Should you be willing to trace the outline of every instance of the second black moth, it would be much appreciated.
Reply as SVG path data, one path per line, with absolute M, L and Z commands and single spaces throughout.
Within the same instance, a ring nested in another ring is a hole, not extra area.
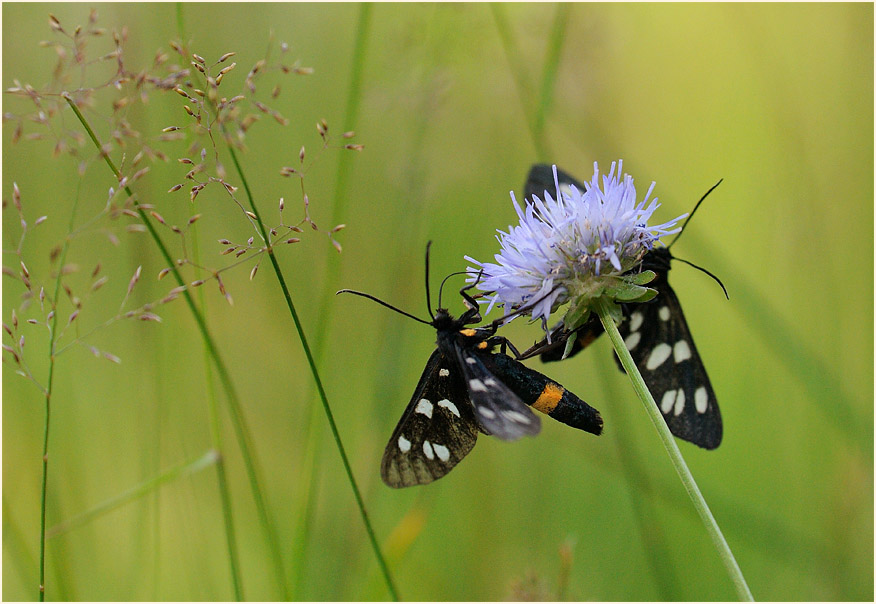
M 723 432 L 722 421 L 715 394 L 704 365 L 698 352 L 677 296 L 667 279 L 673 257 L 668 248 L 654 248 L 645 255 L 638 270 L 652 270 L 657 276 L 648 286 L 658 292 L 657 296 L 648 302 L 622 305 L 624 321 L 618 326 L 632 357 L 672 433 L 677 437 L 706 449 L 715 449 L 720 445 Z M 575 355 L 603 333 L 602 323 L 593 315 L 586 323 L 570 334 L 561 324 L 551 332 L 550 345 L 546 339 L 524 352 L 521 359 L 538 355 L 546 362 L 562 360 L 568 338 L 576 338 L 567 357 Z M 525 187 L 526 200 L 556 189 L 552 166 L 538 163 L 531 168 Z M 573 185 L 582 193 L 585 186 L 561 170 L 556 170 L 560 190 Z

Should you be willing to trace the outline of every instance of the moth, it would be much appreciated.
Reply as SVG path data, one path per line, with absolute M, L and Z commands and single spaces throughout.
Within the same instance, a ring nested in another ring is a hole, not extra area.
M 342 290 L 337 293 L 350 293 L 365 297 L 435 329 L 437 336 L 437 347 L 428 360 L 414 392 L 385 449 L 381 464 L 381 477 L 386 485 L 397 488 L 426 484 L 445 476 L 474 448 L 479 432 L 508 441 L 538 434 L 541 422 L 530 407 L 572 427 L 597 435 L 602 432 L 603 423 L 600 413 L 561 385 L 506 354 L 506 348 L 518 354 L 512 343 L 495 332 L 510 316 L 480 327 L 471 327 L 481 322 L 477 301 L 466 292 L 476 284 L 468 285 L 459 291 L 468 309 L 457 319 L 441 306 L 441 294 L 439 289 L 439 307 L 433 314 L 430 301 L 427 245 L 426 256 L 426 295 L 430 321 L 418 318 L 368 294 L 352 290 Z
M 721 444 L 723 430 L 721 415 L 713 388 L 684 315 L 679 299 L 667 280 L 673 257 L 669 249 L 676 239 L 668 247 L 651 249 L 644 257 L 639 270 L 652 270 L 657 276 L 647 286 L 658 291 L 656 297 L 647 302 L 622 305 L 623 320 L 618 328 L 633 359 L 671 431 L 675 436 L 705 449 L 715 449 Z M 570 333 L 561 324 L 552 330 L 550 338 L 546 338 L 523 353 L 521 359 L 538 355 L 546 362 L 562 360 L 569 338 L 575 338 L 567 356 L 574 356 L 601 335 L 604 331 L 599 318 L 592 314 L 590 319 L 582 326 Z M 530 200 L 556 188 L 551 166 L 538 163 L 531 168 L 525 187 L 525 198 Z M 560 189 L 572 186 L 583 192 L 584 186 L 562 170 L 556 170 Z M 690 216 L 694 213 L 706 196 L 718 185 L 720 180 L 698 202 Z M 716 277 L 704 269 L 691 265 L 701 270 L 720 282 Z

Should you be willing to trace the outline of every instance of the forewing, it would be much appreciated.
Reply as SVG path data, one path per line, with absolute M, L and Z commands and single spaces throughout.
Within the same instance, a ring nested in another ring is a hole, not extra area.
M 543 200 L 546 192 L 550 194 L 552 198 L 556 198 L 556 188 L 554 180 L 552 166 L 547 164 L 535 164 L 530 169 L 524 189 L 524 197 L 530 201 L 533 195 Z M 579 191 L 583 193 L 585 189 L 583 184 L 575 179 L 570 175 L 562 170 L 557 169 L 557 173 L 558 179 L 561 189 L 565 186 L 575 186 Z
M 659 295 L 650 302 L 627 306 L 625 313 L 627 318 L 618 328 L 632 356 L 672 433 L 676 436 L 706 449 L 714 449 L 720 444 L 722 437 L 722 422 L 714 391 L 695 345 L 677 297 L 667 281 L 663 278 L 658 286 Z
M 466 382 L 469 397 L 477 420 L 486 432 L 503 440 L 515 440 L 527 435 L 536 435 L 540 430 L 540 420 L 519 397 L 497 378 L 484 364 L 480 358 L 480 354 L 490 354 L 476 352 L 472 349 L 457 346 L 456 351 Z
M 429 483 L 444 476 L 471 451 L 477 440 L 478 425 L 471 408 L 464 380 L 455 359 L 449 359 L 439 350 L 435 350 L 429 359 L 412 398 L 394 431 L 386 447 L 381 464 L 381 475 L 384 482 L 391 487 L 398 488 Z

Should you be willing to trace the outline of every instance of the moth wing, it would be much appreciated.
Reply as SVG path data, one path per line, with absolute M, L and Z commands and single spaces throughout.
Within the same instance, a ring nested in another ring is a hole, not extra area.
M 657 285 L 658 296 L 647 303 L 626 306 L 625 312 L 626 320 L 621 323 L 619 330 L 631 354 L 671 431 L 677 437 L 707 449 L 718 448 L 722 438 L 722 421 L 715 394 L 674 290 L 669 285 L 664 276 Z
M 540 430 L 540 420 L 521 399 L 487 368 L 477 352 L 457 346 L 456 351 L 465 380 L 469 398 L 477 420 L 486 432 L 504 440 L 515 440 L 527 435 L 536 435 Z
M 412 397 L 393 433 L 385 449 L 381 464 L 381 475 L 384 483 L 391 487 L 399 488 L 429 483 L 442 477 L 455 467 L 473 448 L 477 440 L 478 425 L 472 410 L 464 380 L 456 362 L 448 359 L 441 351 L 436 349 L 429 359 Z
M 556 198 L 556 188 L 553 175 L 553 169 L 551 165 L 545 164 L 534 164 L 531 168 L 526 181 L 524 189 L 524 196 L 527 200 L 531 200 L 533 194 L 543 200 L 546 192 L 550 194 L 552 198 Z M 583 184 L 564 171 L 557 168 L 557 175 L 561 190 L 565 186 L 573 186 L 583 193 L 585 189 Z

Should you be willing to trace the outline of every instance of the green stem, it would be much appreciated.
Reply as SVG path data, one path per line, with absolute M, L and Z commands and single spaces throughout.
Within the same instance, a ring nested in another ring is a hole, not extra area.
M 745 601 L 753 601 L 753 597 L 732 552 L 681 454 L 675 441 L 627 348 L 610 314 L 608 301 L 600 298 L 595 306 L 600 319 L 636 392 L 643 404 L 694 506 L 701 518 L 733 582 L 740 600 Z
M 267 247 L 267 252 L 300 340 L 334 439 L 340 455 L 367 533 L 376 557 L 393 600 L 398 601 L 399 597 L 392 577 L 378 543 L 365 507 L 363 498 L 356 482 L 326 395 L 316 364 L 301 323 L 273 249 L 270 245 L 270 239 L 256 206 L 253 195 L 233 147 L 228 145 L 228 149 L 247 196 L 250 206 Z
M 307 401 L 307 413 L 308 437 L 304 459 L 304 477 L 307 485 L 304 489 L 302 509 L 296 529 L 296 538 L 294 542 L 297 564 L 296 568 L 295 589 L 300 589 L 302 563 L 310 538 L 310 528 L 314 511 L 319 473 L 314 470 L 318 462 L 323 432 L 320 428 L 316 401 L 312 394 Z M 362 96 L 362 81 L 364 72 L 367 44 L 369 38 L 372 8 L 371 2 L 360 4 L 355 30 L 356 36 L 352 52 L 352 62 L 350 81 L 344 114 L 343 131 L 356 131 Z M 354 154 L 342 153 L 339 158 L 334 191 L 334 200 L 332 206 L 331 225 L 343 223 L 348 199 L 347 186 Z M 341 264 L 337 257 L 327 259 L 319 308 L 327 308 L 332 304 Z M 331 313 L 318 313 L 311 340 L 314 344 L 316 363 L 320 367 L 326 348 L 324 342 L 331 323 Z
M 257 479 L 254 461 L 250 459 L 250 448 L 247 429 L 245 425 L 236 392 L 231 382 L 226 366 L 219 355 L 218 350 L 208 329 L 204 317 L 195 304 L 187 287 L 182 292 L 183 297 L 193 315 L 204 342 L 216 367 L 226 393 L 232 412 L 232 423 L 235 427 L 254 493 L 257 505 L 263 505 L 258 485 L 252 482 Z M 178 285 L 183 286 L 185 283 L 175 263 L 145 211 L 136 203 L 134 207 L 158 248 Z M 121 173 L 107 154 L 103 153 L 102 146 L 92 128 L 79 109 L 72 97 L 65 93 L 64 97 L 116 178 L 121 180 Z M 233 581 L 236 589 L 240 584 L 240 579 L 237 575 L 237 552 L 232 548 L 235 542 L 233 526 L 227 523 L 232 522 L 232 516 L 228 510 L 225 514 L 227 542 L 230 548 L 229 553 L 231 570 L 235 575 Z M 125 191 L 132 199 L 135 195 L 129 186 L 124 186 Z M 230 496 L 224 493 L 222 497 L 223 505 L 230 502 Z M 226 488 L 225 481 L 220 477 L 220 488 Z M 243 599 L 241 594 L 236 590 L 237 600 Z
M 58 313 L 57 302 L 61 287 L 62 271 L 58 271 L 54 292 L 52 296 L 52 307 L 54 311 L 50 333 L 50 352 L 48 376 L 45 392 L 45 415 L 42 466 L 41 500 L 40 507 L 40 547 L 39 570 L 39 601 L 45 601 L 45 562 L 47 479 L 48 471 L 48 452 L 51 404 L 56 355 L 55 346 L 57 339 L 57 331 Z M 68 233 L 72 233 L 79 200 L 79 192 L 77 191 L 69 220 Z M 67 237 L 64 242 L 59 259 L 59 267 L 64 267 L 71 238 Z
M 228 397 L 231 410 L 231 418 L 237 440 L 240 447 L 250 487 L 256 506 L 259 522 L 266 536 L 271 554 L 271 560 L 276 581 L 282 593 L 282 599 L 286 601 L 292 599 L 285 576 L 281 549 L 278 536 L 267 508 L 267 503 L 262 495 L 260 485 L 264 483 L 261 477 L 252 439 L 241 407 L 236 395 Z M 185 35 L 183 2 L 176 2 L 177 27 L 180 43 L 185 45 Z M 227 376 L 223 374 L 223 367 L 217 364 L 217 368 L 223 381 L 223 384 L 230 393 L 232 387 Z M 198 248 L 197 231 L 193 231 L 193 240 L 196 257 Z M 205 306 L 203 290 L 200 294 L 201 305 Z M 214 400 L 212 386 L 210 388 L 211 405 Z M 207 368 L 208 380 L 210 379 L 210 372 Z M 194 77 L 199 76 L 195 72 Z
M 39 601 L 43 602 L 45 598 L 45 555 L 46 533 L 46 510 L 49 434 L 52 385 L 55 365 L 54 354 L 50 352 L 50 362 L 47 387 L 45 395 L 45 409 L 44 438 L 42 464 L 42 475 L 40 509 L 40 546 L 39 569 Z M 54 335 L 56 325 L 57 311 L 52 322 L 52 331 Z

